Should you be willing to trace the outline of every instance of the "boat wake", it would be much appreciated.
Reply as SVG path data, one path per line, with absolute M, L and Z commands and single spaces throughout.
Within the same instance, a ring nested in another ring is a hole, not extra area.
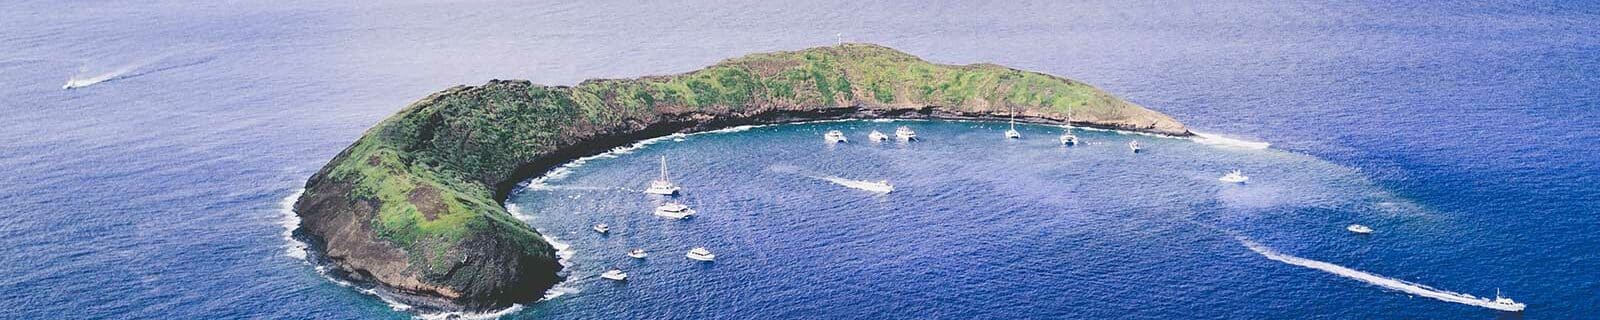
M 879 193 L 889 193 L 895 189 L 891 186 L 877 181 L 855 180 L 836 176 L 813 172 L 797 166 L 785 164 L 778 164 L 767 167 L 769 171 L 784 173 L 791 173 L 806 177 L 825 181 L 849 188 L 869 191 Z
M 893 187 L 884 182 L 878 182 L 858 180 L 854 180 L 833 176 L 823 176 L 819 177 L 815 177 L 832 183 L 850 188 L 874 192 L 877 193 L 888 193 L 894 191 Z
M 1198 132 L 1192 132 L 1196 135 L 1192 140 L 1198 143 L 1216 146 L 1260 150 L 1269 148 L 1271 144 L 1267 142 L 1250 141 L 1222 136 L 1222 135 Z
M 1496 304 L 1489 299 L 1476 297 L 1471 295 L 1442 290 L 1419 284 L 1369 273 L 1326 262 L 1302 258 L 1277 252 L 1269 248 L 1245 238 L 1236 236 L 1236 240 L 1251 250 L 1269 259 L 1289 264 L 1318 270 L 1413 295 L 1451 302 L 1509 312 L 1521 311 L 1522 304 L 1511 306 Z
M 131 78 L 158 72 L 201 64 L 210 61 L 210 57 L 179 63 L 161 63 L 175 55 L 174 52 L 155 56 L 120 65 L 112 68 L 108 71 L 93 70 L 87 65 L 80 67 L 78 73 L 69 77 L 61 89 L 68 90 L 87 87 L 106 82 Z

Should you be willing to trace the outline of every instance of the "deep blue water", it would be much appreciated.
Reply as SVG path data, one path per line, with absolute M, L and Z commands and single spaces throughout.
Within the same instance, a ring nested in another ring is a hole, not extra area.
M 611 159 L 597 159 L 514 199 L 533 225 L 573 245 L 571 293 L 512 313 L 512 317 L 593 318 L 805 317 L 990 318 L 1123 317 L 1150 318 L 1493 318 L 1494 311 L 1410 295 L 1321 271 L 1268 260 L 1237 241 L 1248 238 L 1279 252 L 1481 297 L 1496 288 L 1529 305 L 1526 318 L 1584 318 L 1600 314 L 1600 216 L 1600 107 L 1600 6 L 1582 2 L 1410 3 L 1308 2 L 1179 4 L 1142 2 L 975 4 L 829 2 L 653 4 L 502 3 L 498 2 L 362 4 L 12 1 L 0 6 L 0 204 L 0 311 L 7 318 L 404 318 L 412 315 L 323 277 L 289 252 L 280 202 L 363 130 L 416 98 L 449 86 L 512 78 L 571 85 L 583 79 L 683 72 L 745 53 L 833 44 L 837 33 L 849 41 L 875 42 L 943 63 L 993 62 L 1079 79 L 1178 118 L 1197 130 L 1274 143 L 1271 150 L 1246 150 L 1151 138 L 1152 152 L 1127 162 L 1114 133 L 1085 133 L 1103 144 L 1065 150 L 1050 145 L 1050 128 L 1026 127 L 1029 141 L 1001 142 L 993 125 L 919 122 L 931 140 L 910 146 L 821 146 L 816 131 L 839 125 L 858 137 L 867 123 L 768 127 L 657 144 Z M 655 155 L 669 155 L 703 216 L 680 224 L 644 215 L 649 198 L 633 192 L 561 189 L 588 186 L 638 188 Z M 903 190 L 879 198 L 802 176 L 796 172 L 894 180 Z M 709 245 L 723 258 L 708 267 L 675 258 L 689 245 Z M 638 279 L 621 286 L 594 280 L 593 273 L 613 264 L 628 268 Z M 1215 176 L 1237 166 L 1256 182 L 1235 189 L 1214 183 Z M 659 256 L 636 266 L 614 252 L 629 245 L 650 247 Z M 619 234 L 601 240 L 584 229 L 601 219 L 615 221 Z M 1338 227 L 1356 220 L 1380 229 L 1371 237 L 1351 237 Z M 74 90 L 60 90 L 69 77 L 112 79 Z

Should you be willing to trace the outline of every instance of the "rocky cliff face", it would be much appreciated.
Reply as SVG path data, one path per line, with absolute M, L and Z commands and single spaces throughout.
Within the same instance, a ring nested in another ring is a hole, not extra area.
M 687 74 L 620 80 L 591 80 L 574 87 L 541 86 L 522 81 L 494 81 L 481 86 L 452 88 L 420 100 L 374 127 L 308 181 L 305 192 L 296 204 L 304 232 L 334 267 L 354 279 L 373 282 L 417 305 L 447 310 L 492 308 L 535 300 L 559 280 L 555 251 L 531 228 L 510 216 L 501 203 L 517 182 L 572 159 L 654 136 L 739 125 L 821 119 L 862 118 L 1016 119 L 1024 122 L 1061 123 L 1070 118 L 1075 125 L 1179 135 L 1190 134 L 1179 122 L 1076 81 L 992 65 L 941 66 L 877 45 L 849 44 L 840 46 L 745 56 Z

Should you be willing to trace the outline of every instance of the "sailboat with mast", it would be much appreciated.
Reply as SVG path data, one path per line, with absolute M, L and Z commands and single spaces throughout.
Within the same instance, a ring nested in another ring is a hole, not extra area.
M 669 196 L 677 194 L 680 190 L 680 188 L 671 182 L 668 176 L 665 157 L 663 155 L 660 159 L 660 175 L 658 179 L 652 181 L 650 185 L 644 192 L 650 194 L 664 195 Z
M 1015 114 L 1012 114 L 1010 122 L 1010 129 L 1005 132 L 1005 136 L 1009 139 L 1017 139 L 1021 138 L 1021 134 L 1015 128 Z
M 1071 131 L 1070 115 L 1064 123 L 1063 127 L 1064 131 L 1063 132 L 1059 139 L 1061 144 L 1065 146 L 1075 146 L 1078 142 L 1078 138 Z

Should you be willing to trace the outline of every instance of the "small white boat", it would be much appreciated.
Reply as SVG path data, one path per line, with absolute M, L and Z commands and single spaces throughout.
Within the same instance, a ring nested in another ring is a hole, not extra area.
M 654 214 L 660 216 L 677 219 L 685 219 L 695 214 L 695 211 L 683 204 L 673 201 L 659 206 L 655 209 Z
M 593 230 L 597 232 L 598 233 L 604 234 L 609 232 L 609 227 L 607 224 L 601 223 L 602 224 L 597 224 L 593 226 Z
M 875 142 L 879 142 L 886 141 L 890 138 L 885 134 L 876 130 L 872 130 L 868 136 L 870 141 Z
M 617 281 L 626 281 L 628 275 L 620 269 L 612 269 L 602 273 L 601 278 Z
M 1247 176 L 1243 175 L 1241 171 L 1237 170 L 1234 170 L 1217 179 L 1220 181 L 1230 183 L 1245 183 L 1249 179 Z
M 663 195 L 673 195 L 679 192 L 681 189 L 669 181 L 666 166 L 666 161 L 663 155 L 661 159 L 660 175 L 658 179 L 652 181 L 648 188 L 645 191 L 645 193 Z
M 647 258 L 648 254 L 644 249 L 636 248 L 629 251 L 627 255 L 628 257 L 636 259 L 642 259 Z
M 895 190 L 893 186 L 886 180 L 881 180 L 874 183 L 867 183 L 860 185 L 861 189 L 867 190 L 872 192 L 887 193 L 893 192 Z
M 825 133 L 825 140 L 829 143 L 845 143 L 849 141 L 842 132 L 837 130 L 832 130 Z
M 1525 308 L 1525 304 L 1516 302 L 1512 299 L 1502 296 L 1500 290 L 1497 288 L 1495 299 L 1491 302 L 1495 307 L 1498 310 L 1510 312 L 1522 312 Z
M 1060 144 L 1067 146 L 1075 146 L 1078 142 L 1078 138 L 1070 132 L 1070 128 L 1059 137 Z
M 907 141 L 916 140 L 917 138 L 915 131 L 905 126 L 901 126 L 896 129 L 895 134 L 898 139 L 903 141 Z
M 1139 153 L 1143 150 L 1142 149 L 1139 143 L 1135 140 L 1136 141 L 1130 141 L 1128 145 L 1129 149 L 1134 153 Z
M 1009 139 L 1017 139 L 1021 138 L 1021 134 L 1015 128 L 1015 122 L 1013 118 L 1010 123 L 1010 129 L 1005 132 L 1005 136 Z
M 715 255 L 713 254 L 707 249 L 703 247 L 696 247 L 687 252 L 686 257 L 693 260 L 704 261 L 712 261 L 715 259 Z
M 1347 230 L 1353 233 L 1360 234 L 1371 234 L 1374 230 L 1366 226 L 1358 224 L 1352 224 L 1346 227 Z

